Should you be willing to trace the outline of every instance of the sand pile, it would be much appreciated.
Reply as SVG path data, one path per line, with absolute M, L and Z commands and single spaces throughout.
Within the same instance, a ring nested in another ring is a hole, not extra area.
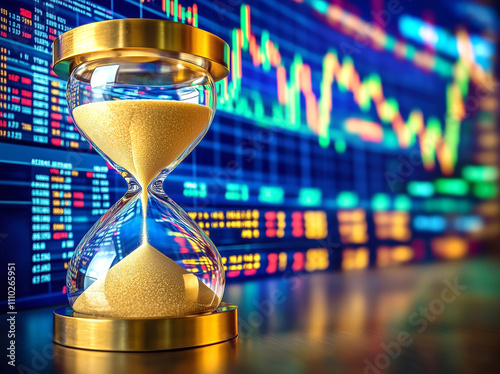
M 73 306 L 74 310 L 81 313 L 113 317 L 151 317 L 180 316 L 212 310 L 219 304 L 216 294 L 195 276 L 148 244 L 146 223 L 147 201 L 147 186 L 160 172 L 177 158 L 193 140 L 201 134 L 209 122 L 212 112 L 210 108 L 196 104 L 157 100 L 122 100 L 87 104 L 74 108 L 73 116 L 80 129 L 84 131 L 97 147 L 116 163 L 132 173 L 142 188 L 141 198 L 143 205 L 143 244 L 109 270 L 105 279 L 98 279 L 79 296 Z

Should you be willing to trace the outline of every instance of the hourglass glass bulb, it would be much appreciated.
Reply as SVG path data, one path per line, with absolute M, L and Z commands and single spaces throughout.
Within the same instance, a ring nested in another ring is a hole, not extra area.
M 141 195 L 143 215 L 142 245 L 109 271 L 105 280 L 98 280 L 86 290 L 73 306 L 76 311 L 89 314 L 102 314 L 115 317 L 128 316 L 141 317 L 161 315 L 183 315 L 205 311 L 207 307 L 212 309 L 218 305 L 219 301 L 217 297 L 206 285 L 173 261 L 159 252 L 149 244 L 147 232 L 147 217 L 148 185 L 159 173 L 177 159 L 182 152 L 205 130 L 210 121 L 212 114 L 211 108 L 197 104 L 159 100 L 115 100 L 117 101 L 90 103 L 77 107 L 72 111 L 75 121 L 82 131 L 90 138 L 100 151 L 133 175 L 141 187 Z M 127 283 L 121 285 L 125 278 Z M 144 298 L 144 292 L 149 294 Z

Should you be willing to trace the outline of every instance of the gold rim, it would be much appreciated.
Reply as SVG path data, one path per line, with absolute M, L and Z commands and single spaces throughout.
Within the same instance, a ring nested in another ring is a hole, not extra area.
M 54 342 L 66 346 L 93 350 L 112 351 L 157 351 L 202 346 L 222 342 L 232 339 L 238 335 L 237 316 L 237 306 L 223 302 L 214 312 L 177 318 L 127 319 L 107 318 L 85 315 L 74 312 L 70 307 L 64 307 L 54 311 Z
M 103 58 L 120 58 L 141 57 L 154 58 L 171 57 L 195 64 L 208 71 L 216 82 L 229 75 L 229 47 L 227 43 L 215 35 L 203 30 L 187 25 L 172 21 L 148 19 L 118 19 L 93 23 L 81 26 L 66 32 L 59 36 L 53 43 L 53 70 L 59 76 L 67 79 L 74 68 L 84 62 L 97 60 Z

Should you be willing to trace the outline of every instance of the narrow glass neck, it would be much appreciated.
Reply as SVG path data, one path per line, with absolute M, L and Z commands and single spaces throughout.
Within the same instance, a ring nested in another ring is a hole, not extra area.
M 129 174 L 125 177 L 126 182 L 127 180 L 128 187 L 127 191 L 125 195 L 127 197 L 133 196 L 140 192 L 144 187 L 158 194 L 165 194 L 163 187 L 163 183 L 168 174 L 168 173 L 161 172 L 148 186 L 141 186 L 133 176 Z
M 125 177 L 126 182 L 127 180 L 128 188 L 125 194 L 125 197 L 130 197 L 136 195 L 141 189 L 141 187 L 133 177 Z

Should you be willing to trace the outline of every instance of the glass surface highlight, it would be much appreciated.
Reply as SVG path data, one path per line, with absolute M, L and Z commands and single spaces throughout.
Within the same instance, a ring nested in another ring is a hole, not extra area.
M 168 174 L 188 155 L 203 137 L 211 124 L 215 110 L 216 96 L 213 78 L 206 70 L 181 60 L 166 58 L 146 62 L 142 59 L 126 58 L 113 58 L 94 61 L 82 64 L 73 70 L 67 86 L 68 107 L 78 130 L 90 143 L 128 182 L 128 191 L 92 228 L 79 244 L 70 262 L 67 277 L 68 300 L 76 312 L 101 316 L 125 318 L 147 318 L 190 315 L 212 311 L 220 304 L 225 284 L 224 271 L 220 256 L 214 244 L 200 228 L 163 190 L 163 183 Z

